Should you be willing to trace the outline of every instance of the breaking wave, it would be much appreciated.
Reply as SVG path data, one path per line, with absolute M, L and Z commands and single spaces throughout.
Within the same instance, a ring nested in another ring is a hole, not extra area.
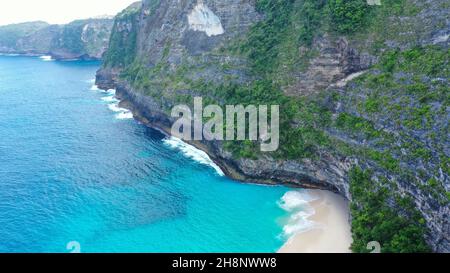
M 289 191 L 283 196 L 279 202 L 279 206 L 284 210 L 290 214 L 289 218 L 283 228 L 283 235 L 285 238 L 289 238 L 299 233 L 306 232 L 310 230 L 318 227 L 318 225 L 309 218 L 315 214 L 314 208 L 309 204 L 317 199 L 304 190 L 298 191 Z
M 164 144 L 165 144 L 172 148 L 179 150 L 186 156 L 196 161 L 201 164 L 210 166 L 211 167 L 215 169 L 218 175 L 223 176 L 225 175 L 218 165 L 214 163 L 208 155 L 203 151 L 198 149 L 191 145 L 190 145 L 175 137 L 167 137 L 167 138 L 163 140 Z
M 45 55 L 47 56 L 40 56 L 39 58 L 44 61 L 53 61 L 55 60 L 51 57 L 53 56 L 49 56 Z
M 97 85 L 96 86 L 95 84 L 91 86 L 90 90 L 93 91 L 99 91 L 100 90 Z

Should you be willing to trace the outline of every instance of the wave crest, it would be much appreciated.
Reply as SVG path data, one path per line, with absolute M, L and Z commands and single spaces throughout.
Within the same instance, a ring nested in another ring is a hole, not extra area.
M 172 136 L 167 138 L 163 140 L 164 144 L 174 149 L 180 150 L 184 155 L 204 165 L 207 165 L 215 169 L 218 175 L 223 176 L 225 175 L 218 165 L 214 163 L 208 155 L 208 154 L 203 151 L 198 149 L 193 146 L 188 144 L 177 138 Z
M 47 56 L 40 56 L 39 58 L 43 61 L 53 61 L 55 60 L 51 57 L 53 56 L 49 56 L 45 55 Z
M 285 211 L 291 213 L 286 223 L 283 228 L 283 237 L 289 238 L 299 233 L 306 232 L 310 230 L 318 227 L 318 224 L 311 220 L 309 218 L 315 214 L 315 209 L 309 204 L 314 201 L 318 199 L 317 198 L 308 193 L 306 190 L 302 190 L 298 191 L 289 191 L 283 196 L 279 202 L 279 206 Z

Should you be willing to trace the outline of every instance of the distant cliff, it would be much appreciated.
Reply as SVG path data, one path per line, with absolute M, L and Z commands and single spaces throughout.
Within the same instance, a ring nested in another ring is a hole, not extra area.
M 34 22 L 3 26 L 0 27 L 0 53 L 35 55 L 50 55 L 56 59 L 100 59 L 106 50 L 113 23 L 113 19 L 88 19 L 84 20 L 78 20 L 65 25 L 52 25 L 42 22 Z
M 191 143 L 207 151 L 227 175 L 242 181 L 285 184 L 334 190 L 352 201 L 353 252 L 365 252 L 368 241 L 380 241 L 383 252 L 449 252 L 450 248 L 449 113 L 449 8 L 447 0 L 382 0 L 380 6 L 369 5 L 366 0 L 185 0 L 145 0 L 141 6 L 128 9 L 116 18 L 109 48 L 105 55 L 104 65 L 97 75 L 97 83 L 103 88 L 116 88 L 123 104 L 133 109 L 137 117 L 151 125 L 168 131 L 174 121 L 169 114 L 172 107 L 178 104 L 192 104 L 193 96 L 200 96 L 214 104 L 278 104 L 281 110 L 280 149 L 272 153 L 260 153 L 258 143 L 249 141 L 233 142 L 219 141 Z

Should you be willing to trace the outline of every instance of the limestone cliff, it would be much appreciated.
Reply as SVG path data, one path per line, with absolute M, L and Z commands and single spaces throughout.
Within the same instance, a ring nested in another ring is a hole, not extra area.
M 19 24 L 0 27 L 0 44 L 0 53 L 35 55 L 50 55 L 57 59 L 100 59 L 106 50 L 113 24 L 113 19 L 88 19 L 86 20 L 78 20 L 65 25 L 49 25 L 43 22 Z M 27 27 L 27 31 L 23 30 Z
M 447 0 L 419 1 L 414 0 L 382 1 L 382 6 L 370 6 L 364 1 L 331 1 L 292 0 L 286 1 L 254 0 L 146 0 L 129 8 L 117 17 L 103 68 L 97 73 L 97 84 L 103 88 L 116 88 L 125 106 L 133 109 L 137 117 L 149 124 L 168 131 L 174 121 L 168 113 L 175 104 L 190 103 L 195 95 L 220 105 L 246 103 L 280 104 L 282 125 L 280 150 L 273 153 L 260 153 L 254 143 L 193 142 L 198 147 L 207 151 L 228 175 L 241 181 L 286 184 L 297 186 L 328 189 L 338 192 L 353 201 L 354 235 L 359 238 L 358 231 L 368 202 L 360 188 L 364 180 L 370 181 L 366 190 L 373 193 L 404 219 L 415 219 L 426 227 L 425 241 L 436 252 L 450 252 L 449 195 L 449 150 L 448 127 L 449 109 L 448 90 L 449 68 L 448 64 L 449 8 Z M 396 251 L 405 238 L 395 233 L 385 251 Z M 405 200 L 410 200 L 412 205 L 404 209 Z M 353 246 L 357 252 L 366 246 Z M 360 168 L 365 175 L 357 175 Z M 370 232 L 377 229 L 375 223 Z

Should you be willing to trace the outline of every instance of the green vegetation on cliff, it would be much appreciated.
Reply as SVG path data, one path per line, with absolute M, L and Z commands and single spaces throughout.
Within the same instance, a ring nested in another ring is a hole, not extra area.
M 80 55 L 87 54 L 93 56 L 97 55 L 103 51 L 107 44 L 105 41 L 109 41 L 111 30 L 112 21 L 109 19 L 95 19 L 91 20 L 77 20 L 63 26 L 61 33 L 57 39 L 54 39 L 53 48 L 61 48 L 70 53 Z
M 4 47 L 5 48 L 14 48 L 19 39 L 23 38 L 44 28 L 50 25 L 44 22 L 38 21 L 36 22 L 32 22 L 0 26 L 0 48 Z
M 317 30 L 321 27 L 326 11 L 326 1 L 320 1 L 310 0 L 302 1 L 290 0 L 286 1 L 266 0 L 257 0 L 257 9 L 261 12 L 265 14 L 266 18 L 253 26 L 246 40 L 242 41 L 238 47 L 241 54 L 247 55 L 251 62 L 253 72 L 257 74 L 271 74 L 273 77 L 280 72 L 280 67 L 287 67 L 291 69 L 301 68 L 306 60 L 297 54 L 299 44 L 310 45 Z
M 87 19 L 85 20 L 77 20 L 65 25 L 52 25 L 42 22 L 34 22 L 0 27 L 0 52 L 7 53 L 30 54 L 48 54 L 60 59 L 87 58 L 100 58 L 105 50 L 110 36 L 112 24 L 112 20 L 108 19 Z
M 448 139 L 448 115 L 447 110 L 450 105 L 449 89 L 447 80 L 450 78 L 449 63 L 450 50 L 436 46 L 418 47 L 403 51 L 394 50 L 385 52 L 381 59 L 381 62 L 365 75 L 358 79 L 348 90 L 342 101 L 347 105 L 352 105 L 358 112 L 366 113 L 365 117 L 357 117 L 364 122 L 369 123 L 375 122 L 396 128 L 398 136 L 394 136 L 382 130 L 369 130 L 377 139 L 375 150 L 384 150 L 395 160 L 397 167 L 389 170 L 411 178 L 409 183 L 419 183 L 421 189 L 429 193 L 442 204 L 447 204 L 446 192 L 441 182 L 429 183 L 419 182 L 417 178 L 422 181 L 434 180 L 444 172 L 447 176 L 449 172 L 448 158 L 445 154 L 445 143 Z M 359 122 L 349 121 L 343 129 L 347 131 L 360 130 Z M 428 176 L 422 172 L 412 174 L 410 170 L 413 165 L 428 169 Z M 373 159 L 382 165 L 387 163 L 386 156 Z M 406 168 L 398 168 L 399 162 L 407 162 Z M 371 157 L 373 153 L 367 153 Z M 390 117 L 387 121 L 385 117 Z
M 433 46 L 413 48 L 405 51 L 389 50 L 384 53 L 379 64 L 349 87 L 346 94 L 331 93 L 322 97 L 347 106 L 349 112 L 340 112 L 334 120 L 322 98 L 290 98 L 280 104 L 283 109 L 281 131 L 281 157 L 292 159 L 315 158 L 322 151 L 326 150 L 346 156 L 357 157 L 370 166 L 382 173 L 396 174 L 407 183 L 415 184 L 424 191 L 430 194 L 443 205 L 449 204 L 448 194 L 438 179 L 442 170 L 448 175 L 449 167 L 442 140 L 447 139 L 448 127 L 445 123 L 449 101 L 448 83 L 450 50 Z M 383 19 L 396 14 L 413 14 L 417 10 L 401 1 L 384 1 L 382 7 L 368 7 L 364 1 L 301 1 L 265 1 L 258 1 L 267 18 L 254 26 L 241 48 L 252 62 L 253 71 L 259 76 L 263 75 L 268 83 L 260 94 L 281 93 L 279 84 L 284 84 L 285 80 L 280 81 L 280 75 L 290 74 L 289 70 L 301 70 L 303 60 L 297 57 L 298 45 L 311 46 L 312 38 L 324 31 L 350 35 L 367 27 L 376 32 Z M 421 215 L 412 204 L 408 195 L 400 197 L 392 186 L 383 187 L 371 180 L 365 172 L 353 171 L 351 175 L 353 228 L 355 242 L 352 248 L 354 252 L 367 252 L 367 242 L 380 241 L 383 252 L 425 252 L 429 251 L 424 239 L 427 230 Z M 382 129 L 379 125 L 387 117 L 396 124 L 398 135 Z M 236 151 L 246 151 L 239 156 L 254 156 L 254 152 L 249 152 L 250 143 L 246 143 L 246 147 L 230 145 Z M 417 130 L 427 130 L 432 141 L 420 139 Z M 424 164 L 430 169 L 434 169 L 434 176 L 415 168 Z M 338 139 L 327 132 L 340 130 L 346 136 Z M 346 138 L 359 140 L 362 144 L 348 143 Z M 297 14 L 305 16 L 303 22 Z
M 329 3 L 331 21 L 334 23 L 336 30 L 342 33 L 347 33 L 355 31 L 361 28 L 365 23 L 370 8 L 367 4 L 367 0 L 330 0 Z
M 352 217 L 352 231 L 354 241 L 351 248 L 353 252 L 361 253 L 368 252 L 367 246 L 368 242 L 376 241 L 381 244 L 381 253 L 417 253 L 430 252 L 430 248 L 427 245 L 424 238 L 426 232 L 425 221 L 415 208 L 411 198 L 403 198 L 397 195 L 390 193 L 389 187 L 378 187 L 376 183 L 372 180 L 371 175 L 368 171 L 364 171 L 357 167 L 350 171 L 350 189 L 352 196 L 352 204 L 351 209 Z M 395 207 L 391 204 L 395 202 Z
M 110 50 L 108 50 L 104 57 L 104 65 L 112 67 L 114 66 L 119 67 L 124 67 L 131 64 L 135 59 L 136 53 L 137 31 L 138 18 L 140 11 L 140 5 L 133 4 L 115 17 L 115 21 L 110 39 L 109 46 Z
M 80 20 L 81 21 L 75 21 L 71 23 L 64 26 L 61 33 L 60 37 L 57 41 L 58 47 L 66 48 L 71 52 L 79 54 L 85 52 L 85 47 L 84 43 L 81 38 L 82 37 L 83 29 L 86 23 Z

